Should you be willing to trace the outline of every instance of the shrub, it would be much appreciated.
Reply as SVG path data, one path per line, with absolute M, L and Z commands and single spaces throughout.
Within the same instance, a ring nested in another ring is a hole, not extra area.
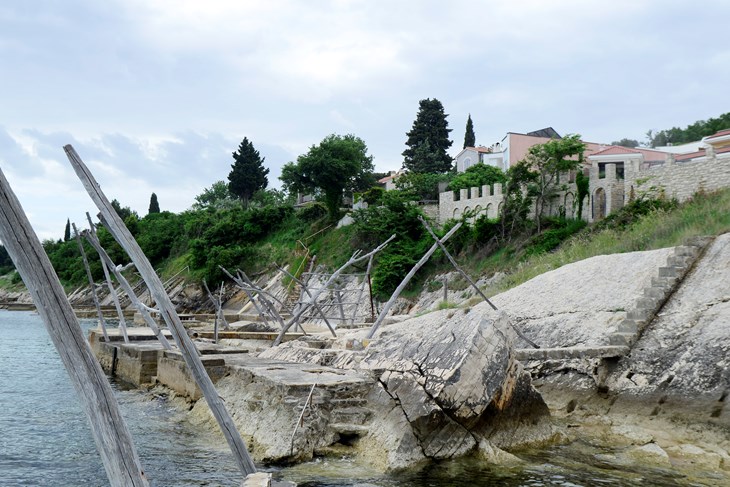
M 303 221 L 308 222 L 313 222 L 317 221 L 321 219 L 327 215 L 327 207 L 323 203 L 319 202 L 314 202 L 300 209 L 296 212 L 296 216 Z

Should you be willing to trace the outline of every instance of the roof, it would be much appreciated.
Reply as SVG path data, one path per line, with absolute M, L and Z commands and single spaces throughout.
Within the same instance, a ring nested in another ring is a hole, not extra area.
M 641 152 L 634 149 L 621 146 L 612 145 L 606 148 L 593 153 L 592 156 L 607 155 L 632 154 L 641 154 Z
M 600 156 L 621 155 L 632 154 L 641 155 L 648 157 L 656 156 L 663 160 L 666 156 L 666 152 L 643 148 L 631 148 L 614 145 L 610 145 L 591 154 L 589 154 L 589 157 Z
M 730 135 L 730 129 L 725 129 L 720 131 L 710 136 L 706 137 L 706 139 L 710 139 L 712 138 Z
M 701 157 L 705 157 L 706 153 L 705 149 L 699 149 L 701 150 L 691 153 L 677 155 L 675 160 L 678 162 L 687 161 L 696 158 Z M 717 154 L 727 153 L 730 152 L 730 147 L 727 147 L 715 150 L 716 155 Z M 730 136 L 730 130 L 726 131 Z
M 524 135 L 537 137 L 552 138 L 560 139 L 562 137 L 551 127 L 547 127 L 542 129 L 530 132 Z

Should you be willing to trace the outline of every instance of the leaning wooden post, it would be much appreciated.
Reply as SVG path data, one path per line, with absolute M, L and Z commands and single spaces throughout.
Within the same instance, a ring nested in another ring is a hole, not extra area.
M 115 487 L 145 487 L 149 485 L 142 468 L 130 434 L 121 414 L 113 392 L 103 371 L 93 354 L 49 259 L 1 170 L 0 171 L 0 237 L 17 269 L 27 287 L 73 385 L 78 395 L 80 403 L 89 419 L 92 434 L 111 485 Z
M 169 342 L 163 334 L 150 314 L 146 306 L 139 300 L 132 287 L 126 279 L 116 267 L 114 263 L 101 245 L 93 229 L 93 225 L 87 212 L 87 219 L 88 217 L 92 228 L 90 232 L 84 232 L 84 235 L 87 240 L 95 249 L 110 269 L 124 291 L 128 296 L 132 304 L 140 313 L 146 323 L 151 329 L 166 350 L 171 350 L 172 348 Z
M 444 253 L 452 265 L 469 283 L 475 290 L 490 306 L 495 311 L 498 309 L 486 296 L 479 288 L 475 282 L 471 278 L 458 264 L 435 234 L 428 223 L 419 215 L 419 219 L 436 243 Z M 515 325 L 510 322 L 511 326 L 518 336 L 524 340 L 534 348 L 541 348 L 524 335 Z M 445 300 L 446 302 L 447 292 L 445 289 Z M 444 286 L 446 286 L 446 278 L 444 281 Z
M 274 262 L 275 267 L 281 271 L 289 276 L 292 281 L 297 283 L 301 286 L 302 290 L 302 296 L 305 292 L 310 298 L 313 296 L 303 281 L 300 280 L 280 266 Z M 321 308 L 316 302 L 312 302 L 312 305 L 319 314 L 334 337 L 336 338 L 337 336 L 333 327 L 329 322 L 324 312 Z M 304 330 L 300 323 L 299 325 L 302 330 Z
M 223 325 L 224 330 L 229 330 L 229 325 L 225 316 L 225 313 L 223 308 L 223 304 L 224 284 L 225 283 L 221 282 L 218 299 L 219 305 L 220 318 Z
M 393 293 L 390 298 L 381 311 L 371 328 L 367 336 L 368 339 L 371 339 L 384 319 L 388 312 L 416 272 L 426 263 L 438 248 L 438 244 L 433 244 L 432 246 L 413 267 L 405 277 Z M 458 222 L 441 240 L 441 242 L 445 242 L 449 238 L 459 229 L 463 222 Z
M 214 335 L 213 342 L 217 344 L 218 342 L 218 324 L 219 312 L 220 308 L 218 303 L 210 291 L 206 281 L 203 278 L 203 285 L 208 295 L 209 299 L 216 308 L 215 312 L 214 325 Z
M 127 253 L 146 282 L 153 298 L 156 302 L 161 315 L 167 324 L 195 381 L 201 390 L 231 449 L 241 471 L 245 474 L 254 473 L 256 469 L 252 459 L 231 418 L 206 371 L 195 346 L 184 327 L 159 277 L 135 240 L 101 190 L 97 182 L 71 145 L 66 145 L 64 149 L 75 171 L 93 200 L 101 212 L 102 220 L 108 227 L 117 241 Z
M 361 250 L 354 252 L 350 259 L 332 274 L 326 283 L 310 297 L 310 301 L 302 306 L 289 321 L 279 334 L 271 346 L 278 346 L 281 342 L 285 334 L 292 325 L 292 324 L 297 323 L 301 316 L 312 303 L 315 303 L 320 294 L 332 284 L 339 276 L 342 272 L 350 266 L 358 262 L 369 258 L 384 249 L 397 235 L 393 234 L 384 242 L 367 254 L 362 255 Z
M 372 268 L 373 260 L 374 256 L 371 256 L 369 260 L 366 272 L 361 283 L 353 314 L 352 321 L 353 327 L 356 321 L 360 303 L 363 297 L 364 289 L 367 284 L 367 280 L 370 274 Z
M 106 342 L 110 342 L 101 308 L 96 291 L 94 282 L 86 254 L 78 231 L 74 222 L 73 225 L 74 234 L 81 254 L 84 266 L 91 291 L 94 304 L 97 312 L 99 325 L 101 327 L 104 338 Z

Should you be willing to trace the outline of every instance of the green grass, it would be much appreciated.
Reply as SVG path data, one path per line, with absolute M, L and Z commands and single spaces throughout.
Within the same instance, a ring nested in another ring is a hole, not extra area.
M 536 276 L 570 263 L 576 262 L 593 256 L 656 249 L 680 245 L 689 237 L 701 235 L 718 235 L 730 231 L 730 189 L 715 193 L 697 195 L 692 200 L 680 205 L 674 210 L 657 210 L 624 229 L 618 230 L 609 228 L 598 232 L 593 232 L 589 228 L 563 243 L 556 251 L 532 257 L 521 262 L 509 257 L 506 250 L 485 260 L 485 269 L 507 272 L 508 276 L 499 283 L 486 290 L 487 295 L 493 295 L 519 285 Z

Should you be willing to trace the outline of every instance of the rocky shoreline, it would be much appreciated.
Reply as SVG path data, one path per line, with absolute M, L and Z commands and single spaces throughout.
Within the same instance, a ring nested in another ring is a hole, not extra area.
M 433 311 L 443 299 L 443 290 L 427 291 L 415 302 L 401 300 L 397 313 L 375 341 L 367 342 L 364 329 L 338 330 L 339 339 L 312 334 L 269 349 L 271 336 L 224 337 L 219 345 L 199 341 L 209 370 L 217 375 L 217 387 L 259 462 L 298 462 L 322 455 L 349 455 L 382 471 L 413 468 L 427 461 L 471 455 L 496 464 L 519 463 L 520 450 L 527 447 L 584 442 L 606 449 L 592 459 L 607 468 L 626 469 L 643 466 L 674 471 L 699 485 L 730 485 L 730 413 L 725 406 L 730 384 L 730 331 L 730 290 L 726 277 L 730 264 L 730 235 L 697 243 L 699 251 L 692 253 L 683 247 L 596 257 L 555 269 L 492 299 L 502 312 L 494 313 L 484 303 L 478 304 L 469 289 L 449 290 L 448 301 L 458 308 Z M 190 421 L 212 424 L 209 412 L 188 382 L 178 357 L 147 342 L 139 349 L 119 347 L 118 366 L 127 359 L 144 388 L 155 382 L 191 402 Z M 625 340 L 622 354 L 516 360 L 513 351 L 527 346 L 509 330 L 512 323 L 544 348 L 593 350 L 614 345 L 614 339 Z M 111 348 L 102 350 L 97 340 L 95 351 L 103 364 L 110 366 Z M 177 295 L 185 295 L 191 304 L 201 300 L 181 283 Z M 155 371 L 141 378 L 153 360 Z M 306 403 L 305 418 L 293 432 Z M 241 305 L 233 295 L 229 301 Z

